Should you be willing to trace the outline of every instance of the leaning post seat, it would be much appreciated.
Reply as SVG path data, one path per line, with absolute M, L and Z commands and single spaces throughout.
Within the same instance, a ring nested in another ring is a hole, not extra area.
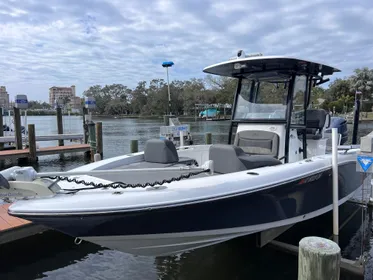
M 330 116 L 325 110 L 321 109 L 307 109 L 306 114 L 306 137 L 307 139 L 318 140 L 322 138 L 322 132 L 324 128 L 328 128 L 329 127 L 331 122 L 331 118 Z
M 180 164 L 190 165 L 195 163 L 194 159 L 186 157 L 179 157 L 175 146 L 173 142 L 167 139 L 151 139 L 146 141 L 144 151 L 144 161 L 148 163 L 157 164 L 169 165 Z
M 282 164 L 282 162 L 270 155 L 251 155 L 247 154 L 239 147 L 233 145 L 221 144 L 212 144 L 209 149 L 209 159 L 213 161 L 214 172 L 223 174 L 253 169 L 268 166 L 272 166 Z
M 246 153 L 256 155 L 270 155 L 274 157 L 278 157 L 279 145 L 279 138 L 278 134 L 269 131 L 251 130 L 246 130 L 236 133 L 234 141 L 234 145 L 239 147 Z

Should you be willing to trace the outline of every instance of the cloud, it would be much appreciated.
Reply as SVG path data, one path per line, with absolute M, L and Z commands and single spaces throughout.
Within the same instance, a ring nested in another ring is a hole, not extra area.
M 289 55 L 326 63 L 342 69 L 340 76 L 347 76 L 356 68 L 365 66 L 373 67 L 373 37 L 369 35 L 373 27 L 373 7 L 370 0 L 316 0 L 312 1 L 274 0 L 263 1 L 255 0 L 206 1 L 196 0 L 181 1 L 161 0 L 48 0 L 26 0 L 22 1 L 2 0 L 0 6 L 0 84 L 5 85 L 12 96 L 19 93 L 28 94 L 29 99 L 48 100 L 48 88 L 54 85 L 66 86 L 75 84 L 79 95 L 91 85 L 100 84 L 122 83 L 130 87 L 135 87 L 138 81 L 165 77 L 165 72 L 160 63 L 171 59 L 175 64 L 170 72 L 170 79 L 188 79 L 192 77 L 203 77 L 202 69 L 208 65 L 228 59 L 239 49 L 244 49 L 246 53 L 261 52 L 267 55 Z

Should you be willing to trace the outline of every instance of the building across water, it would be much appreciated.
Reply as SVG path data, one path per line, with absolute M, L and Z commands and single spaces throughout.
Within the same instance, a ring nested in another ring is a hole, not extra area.
M 54 107 L 56 100 L 58 100 L 64 104 L 62 105 L 69 105 L 72 110 L 77 110 L 81 108 L 82 107 L 81 102 L 81 98 L 77 96 L 76 97 L 76 92 L 75 85 L 73 85 L 69 87 L 58 87 L 54 86 L 49 89 L 49 104 Z
M 5 86 L 0 86 L 0 107 L 9 109 L 9 95 L 7 91 Z

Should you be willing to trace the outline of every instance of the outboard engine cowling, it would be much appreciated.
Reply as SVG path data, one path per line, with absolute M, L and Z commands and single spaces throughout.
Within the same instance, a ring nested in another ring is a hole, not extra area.
M 331 128 L 338 128 L 338 133 L 341 134 L 341 143 L 339 144 L 343 145 L 348 139 L 348 132 L 347 121 L 345 118 L 339 117 L 331 117 L 331 124 L 329 128 L 325 130 L 325 133 L 330 133 L 331 135 Z

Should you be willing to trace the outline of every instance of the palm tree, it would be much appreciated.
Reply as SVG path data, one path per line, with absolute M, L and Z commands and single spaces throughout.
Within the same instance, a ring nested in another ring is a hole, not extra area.
M 347 113 L 348 109 L 348 106 L 354 102 L 354 97 L 350 95 L 342 95 L 340 98 L 340 99 L 343 103 L 344 104 L 344 108 L 343 113 Z
M 373 91 L 373 70 L 371 70 L 367 67 L 365 67 L 361 69 L 355 69 L 354 72 L 355 74 L 350 77 L 351 88 L 350 88 L 352 92 L 360 91 L 362 93 L 361 100 L 361 101 L 365 99 L 371 99 L 373 96 L 372 97 Z M 366 113 L 366 118 L 367 116 L 367 111 Z
M 69 96 L 62 96 L 64 97 L 60 97 L 59 100 L 59 104 L 62 104 L 62 108 L 64 109 L 65 112 L 67 105 L 71 100 Z

